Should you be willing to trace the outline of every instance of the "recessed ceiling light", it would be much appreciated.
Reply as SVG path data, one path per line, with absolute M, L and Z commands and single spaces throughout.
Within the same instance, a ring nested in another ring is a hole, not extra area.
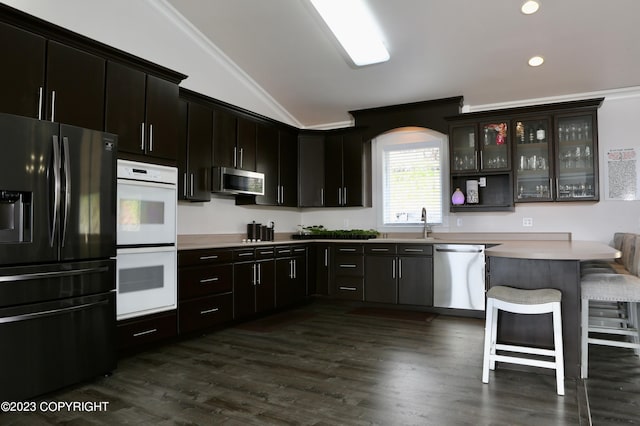
M 526 14 L 527 15 L 537 12 L 540 6 L 538 2 L 534 0 L 528 0 L 522 5 L 521 9 L 522 13 Z
M 528 64 L 533 67 L 537 67 L 543 64 L 544 62 L 544 58 L 540 56 L 534 56 L 529 59 Z
M 312 4 L 326 23 L 356 66 L 361 66 L 388 61 L 390 56 L 383 42 L 381 34 L 372 16 L 363 0 L 310 0 Z

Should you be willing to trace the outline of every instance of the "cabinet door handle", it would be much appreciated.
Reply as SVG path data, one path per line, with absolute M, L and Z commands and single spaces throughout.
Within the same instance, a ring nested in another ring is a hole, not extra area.
M 549 177 L 549 186 L 550 194 L 549 194 L 551 199 L 555 198 L 554 197 L 554 190 L 551 177 L 550 179 Z
M 41 120 L 42 118 L 42 114 L 43 94 L 43 88 L 41 85 L 39 88 L 38 105 L 37 116 L 38 120 Z
M 252 283 L 255 287 L 256 286 L 257 280 L 257 266 L 258 265 L 254 264 L 252 266 L 253 277 L 252 278 Z
M 343 205 L 347 206 L 347 188 L 345 187 L 343 187 L 343 194 L 344 192 L 343 199 Z
M 260 285 L 261 283 L 261 264 L 258 263 L 257 266 L 257 284 Z
M 290 260 L 289 263 L 290 269 L 289 274 L 289 278 L 292 279 L 294 278 L 293 267 L 293 260 Z
M 355 268 L 358 266 L 354 264 L 340 264 L 339 267 L 344 268 Z
M 186 198 L 188 196 L 187 189 L 187 183 L 188 177 L 186 172 L 184 173 L 183 182 L 183 194 Z
M 328 248 L 325 248 L 324 253 L 324 266 L 327 267 L 328 267 Z
M 145 138 L 145 122 L 142 122 L 141 125 L 141 131 L 140 146 L 140 150 L 143 151 L 144 151 Z
M 193 196 L 194 196 L 194 175 L 192 172 L 190 175 L 190 195 Z
M 133 337 L 139 337 L 145 335 L 152 334 L 158 331 L 157 330 L 155 327 L 154 329 L 144 330 L 146 331 L 138 332 L 133 334 Z
M 56 93 L 54 89 L 51 93 L 51 121 L 54 122 L 55 120 L 55 109 Z
M 297 260 L 295 259 L 293 259 L 293 278 L 296 279 L 297 277 Z
M 395 279 L 396 277 L 396 271 L 395 273 L 396 267 L 396 263 L 395 259 L 393 260 L 392 261 L 392 278 Z
M 421 253 L 425 251 L 422 249 L 406 248 L 408 249 L 404 249 L 404 252 L 416 252 Z
M 240 166 L 238 167 L 243 168 L 243 150 L 244 152 L 243 148 L 240 148 L 239 152 L 240 154 Z
M 324 206 L 325 204 L 325 199 L 324 188 L 322 188 L 320 189 L 321 193 L 321 206 Z
M 484 152 L 480 151 L 480 168 L 484 168 L 483 157 L 483 153 Z M 477 170 L 478 166 L 476 163 L 476 168 Z
M 205 283 L 214 282 L 219 280 L 219 277 L 214 277 L 210 278 L 202 279 L 201 278 L 200 283 Z
M 400 280 L 402 277 L 402 261 L 400 258 L 398 261 L 398 274 Z
M 198 259 L 202 260 L 206 260 L 217 259 L 218 257 L 218 255 L 211 255 L 207 256 L 202 256 Z
M 357 291 L 357 288 L 355 287 L 349 287 L 343 286 L 339 286 L 339 290 L 352 291 Z
M 152 152 L 153 150 L 153 126 L 151 123 L 149 126 L 149 151 Z
M 233 149 L 233 167 L 236 168 L 237 168 L 237 149 L 235 146 Z
M 339 188 L 337 189 L 338 193 L 338 205 L 342 205 L 342 193 L 341 188 Z
M 212 313 L 219 311 L 219 308 L 213 308 L 211 309 L 200 311 L 201 316 L 202 315 Z

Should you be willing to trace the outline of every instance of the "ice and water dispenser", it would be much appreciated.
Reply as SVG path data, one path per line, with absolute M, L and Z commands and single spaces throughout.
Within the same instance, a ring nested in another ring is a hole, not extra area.
M 31 241 L 31 216 L 31 192 L 20 192 L 4 190 L 0 190 L 0 243 L 14 243 Z

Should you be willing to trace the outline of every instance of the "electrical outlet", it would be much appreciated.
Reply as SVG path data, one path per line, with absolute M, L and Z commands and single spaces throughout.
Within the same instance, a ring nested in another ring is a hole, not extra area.
M 456 226 L 459 227 L 463 226 L 463 222 L 462 218 L 457 218 L 456 221 Z
M 523 223 L 522 221 L 523 227 L 532 227 L 533 225 L 533 218 L 528 217 L 524 217 L 526 218 L 523 218 Z

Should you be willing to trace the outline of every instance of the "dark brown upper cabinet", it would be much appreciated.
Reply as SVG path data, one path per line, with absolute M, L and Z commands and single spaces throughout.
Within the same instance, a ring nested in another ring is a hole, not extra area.
M 107 64 L 106 85 L 106 101 L 105 130 L 119 135 L 119 147 L 120 157 L 144 161 L 146 156 L 164 160 L 169 163 L 175 163 L 177 156 L 177 145 L 179 117 L 178 104 L 178 85 L 174 83 L 112 61 Z
M 49 40 L 47 51 L 46 96 L 45 118 L 50 120 L 86 128 L 99 130 L 103 129 L 104 112 L 105 60 L 96 56 Z
M 213 109 L 195 102 L 180 101 L 180 141 L 178 161 L 179 175 L 179 199 L 191 201 L 198 201 L 205 202 L 211 199 L 211 178 L 213 127 Z
M 352 206 L 371 207 L 371 176 L 370 172 L 371 162 L 370 142 L 363 142 L 361 134 L 357 130 L 328 134 L 325 143 L 325 189 L 324 194 L 325 206 L 332 207 L 343 207 Z
M 323 207 L 325 199 L 325 135 L 318 133 L 304 133 L 299 136 L 299 182 L 298 203 L 299 207 Z
M 86 52 L 52 41 L 48 41 L 43 37 L 0 22 L 0 49 L 5 65 L 0 72 L 2 79 L 2 96 L 0 102 L 0 110 L 4 112 L 63 123 L 88 128 L 101 130 L 103 126 L 105 60 Z
M 216 109 L 214 116 L 214 151 L 213 160 L 215 166 L 236 168 L 251 171 L 256 171 L 256 123 L 252 121 L 222 109 Z
M 0 54 L 3 59 L 4 66 L 0 68 L 0 86 L 2 93 L 0 97 L 0 111 L 7 113 L 35 118 L 42 118 L 44 98 L 46 39 L 37 35 L 4 23 L 0 23 Z
M 263 125 L 258 125 L 257 130 L 256 167 L 256 171 L 265 174 L 265 191 L 264 196 L 255 196 L 255 203 L 265 205 L 278 205 L 280 198 L 280 188 L 278 178 L 279 144 L 279 138 L 278 131 L 275 127 Z M 237 199 L 244 201 L 242 196 Z

